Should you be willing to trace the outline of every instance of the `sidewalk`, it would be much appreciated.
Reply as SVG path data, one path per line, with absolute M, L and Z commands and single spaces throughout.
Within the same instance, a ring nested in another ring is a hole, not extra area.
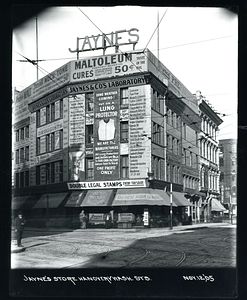
M 123 233 L 144 232 L 150 233 L 167 232 L 176 232 L 189 230 L 193 230 L 202 228 L 215 227 L 215 226 L 219 227 L 224 226 L 235 227 L 237 226 L 226 222 L 222 223 L 198 223 L 190 225 L 184 225 L 174 226 L 172 230 L 168 227 L 152 228 L 139 228 L 141 227 L 135 228 L 126 229 L 112 228 L 108 229 L 100 228 L 75 229 L 59 228 L 49 228 L 49 230 L 42 228 L 37 228 L 29 227 L 25 228 L 25 232 L 32 232 L 36 234 L 34 236 L 56 235 L 55 234 L 74 232 L 84 232 L 82 231 L 91 232 L 119 232 Z M 14 239 L 11 244 L 11 253 L 17 253 L 25 251 L 26 247 L 18 247 Z

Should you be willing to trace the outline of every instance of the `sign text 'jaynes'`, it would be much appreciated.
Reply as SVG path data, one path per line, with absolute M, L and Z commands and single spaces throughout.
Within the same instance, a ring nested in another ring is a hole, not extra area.
M 121 45 L 134 44 L 136 44 L 139 40 L 139 35 L 133 32 L 138 32 L 139 30 L 135 28 L 133 28 L 129 30 L 120 30 L 106 34 L 101 34 L 89 36 L 85 36 L 84 38 L 77 38 L 77 42 L 76 49 L 74 50 L 69 49 L 70 52 L 80 52 L 93 50 L 100 49 L 104 49 L 110 47 L 117 47 Z

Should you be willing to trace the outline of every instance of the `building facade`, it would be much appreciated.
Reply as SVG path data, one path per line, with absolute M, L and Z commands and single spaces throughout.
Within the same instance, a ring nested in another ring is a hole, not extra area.
M 229 214 L 229 218 L 232 215 L 237 215 L 237 139 L 225 139 L 219 141 L 219 157 L 220 179 L 221 202 L 227 209 Z
M 199 191 L 200 181 L 200 146 L 199 141 L 201 120 L 198 108 L 198 99 L 147 49 L 94 57 L 71 61 L 20 92 L 16 93 L 13 126 L 15 140 L 14 145 L 14 170 L 13 209 L 24 208 L 30 219 L 57 224 L 59 218 L 61 224 L 68 226 L 76 222 L 82 209 L 88 214 L 91 223 L 104 223 L 105 214 L 110 213 L 115 224 L 135 223 L 150 226 L 166 226 L 170 215 L 170 207 L 172 202 L 174 222 L 182 224 L 197 219 L 196 202 L 201 196 Z M 211 170 L 210 180 L 217 191 L 216 179 L 217 167 Z M 211 160 L 216 160 L 217 151 L 215 151 Z
M 208 101 L 202 96 L 200 91 L 197 91 L 196 95 L 199 102 L 199 106 L 201 121 L 201 129 L 199 138 L 200 150 L 200 185 L 199 189 L 202 196 L 198 206 L 198 210 L 200 215 L 200 219 L 206 221 L 210 220 L 216 214 L 222 214 L 225 209 L 220 203 L 220 193 L 219 180 L 220 176 L 219 165 L 219 143 L 218 138 L 219 126 L 223 121 L 219 116 L 219 115 Z

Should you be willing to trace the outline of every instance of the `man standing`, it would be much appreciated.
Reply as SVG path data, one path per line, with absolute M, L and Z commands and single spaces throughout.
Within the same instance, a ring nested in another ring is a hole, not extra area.
M 22 212 L 20 212 L 19 211 L 18 216 L 15 220 L 15 231 L 17 235 L 17 243 L 18 247 L 23 247 L 23 244 L 22 246 L 21 241 L 23 234 L 25 222 L 25 220 L 24 220 Z
M 105 224 L 105 228 L 108 229 L 111 227 L 111 215 L 109 212 L 106 216 Z

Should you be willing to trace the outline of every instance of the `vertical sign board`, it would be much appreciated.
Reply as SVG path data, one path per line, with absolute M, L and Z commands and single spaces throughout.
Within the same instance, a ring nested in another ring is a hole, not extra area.
M 30 117 L 29 139 L 29 141 L 30 149 L 29 147 L 30 163 L 30 186 L 32 186 L 36 185 L 36 175 L 37 177 L 36 170 L 36 113 L 32 113 Z
M 119 94 L 118 90 L 109 90 L 95 93 L 94 118 L 95 119 L 94 126 L 94 180 L 108 180 L 115 179 L 119 178 L 119 155 L 120 149 L 119 126 Z
M 68 158 L 69 146 L 68 148 L 69 142 L 69 111 L 68 107 L 69 103 L 69 99 L 70 98 L 66 97 L 64 98 L 63 99 L 63 180 L 66 181 L 68 180 L 68 173 L 69 167 L 68 168 L 69 161 L 68 163 Z
M 149 85 L 134 87 L 129 88 L 129 143 L 130 147 L 129 156 L 129 178 L 146 178 L 148 170 L 151 170 L 151 86 Z
M 84 167 L 85 163 L 85 94 L 77 94 L 73 99 L 73 97 L 69 99 L 69 175 L 69 180 L 78 180 L 81 172 L 86 172 Z

